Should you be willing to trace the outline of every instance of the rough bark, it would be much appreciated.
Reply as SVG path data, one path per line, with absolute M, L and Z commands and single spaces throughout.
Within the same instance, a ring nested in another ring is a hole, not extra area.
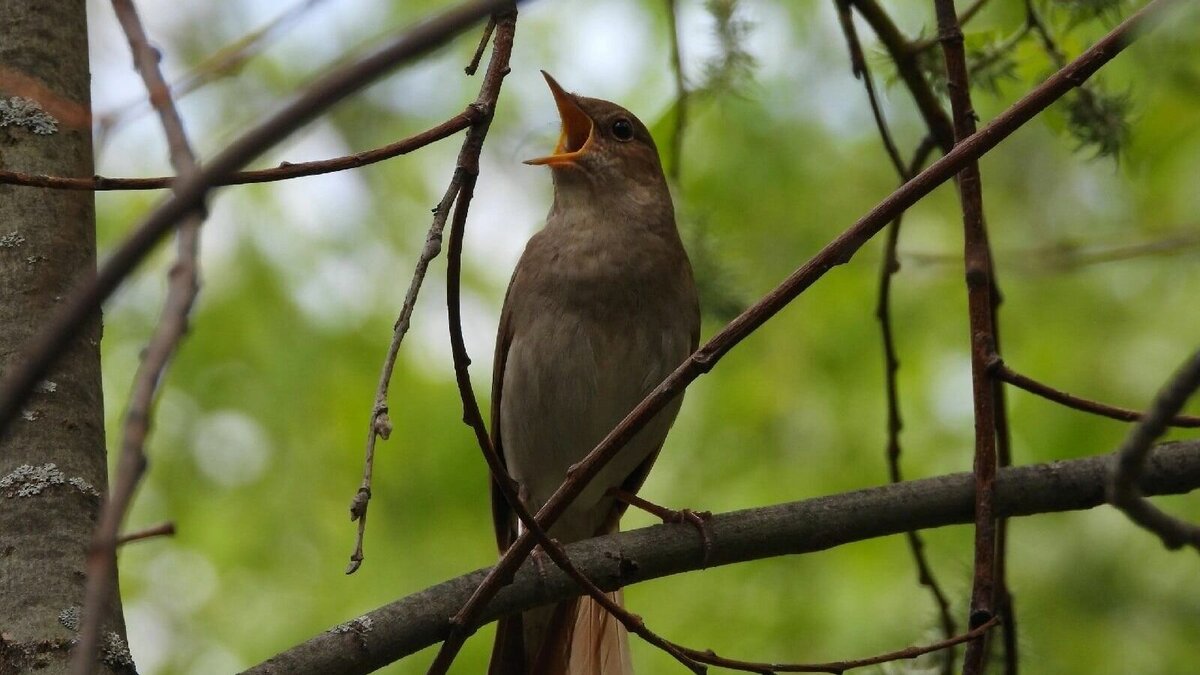
M 66 673 L 84 591 L 84 564 L 107 477 L 99 349 L 100 317 L 97 313 L 73 339 L 70 347 L 24 404 L 19 419 L 0 440 L 0 674 L 23 672 Z M 88 176 L 93 174 L 86 9 L 84 0 L 0 0 L 0 166 L 6 169 L 57 175 Z M 0 185 L 0 373 L 12 367 L 21 348 L 80 279 L 81 272 L 96 268 L 94 200 L 92 194 Z M 115 593 L 104 618 L 102 673 L 133 672 L 118 598 Z

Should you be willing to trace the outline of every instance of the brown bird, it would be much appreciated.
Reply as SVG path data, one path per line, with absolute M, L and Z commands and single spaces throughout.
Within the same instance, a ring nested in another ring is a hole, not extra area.
M 696 349 L 699 335 L 699 307 L 691 266 L 676 227 L 673 206 L 655 143 L 642 121 L 612 102 L 570 94 L 543 72 L 557 105 L 563 128 L 554 154 L 525 163 L 551 167 L 555 196 L 544 228 L 530 239 L 511 279 L 500 321 L 495 357 L 492 402 L 493 441 L 530 510 L 536 513 L 563 481 L 570 466 L 581 459 L 656 386 Z M 612 675 L 632 672 L 627 635 L 623 627 L 587 596 L 503 619 L 499 625 L 489 673 L 493 675 Z M 585 488 L 548 533 L 564 544 L 616 531 L 625 506 L 607 494 L 612 487 L 633 493 L 643 484 L 682 402 L 678 399 L 656 415 Z M 499 549 L 505 551 L 518 535 L 518 521 L 493 484 L 492 507 Z

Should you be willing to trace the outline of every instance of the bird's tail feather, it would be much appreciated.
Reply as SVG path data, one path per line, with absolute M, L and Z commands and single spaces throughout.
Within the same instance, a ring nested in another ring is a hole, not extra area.
M 557 605 L 540 642 L 530 671 L 531 675 L 632 675 L 633 671 L 627 632 L 623 625 L 592 598 L 584 596 Z M 619 590 L 607 594 L 613 601 L 623 606 L 623 593 Z
M 620 622 L 591 597 L 585 596 L 579 600 L 571 641 L 569 675 L 632 675 L 633 671 L 627 630 Z M 623 606 L 623 594 L 620 589 L 607 594 L 616 604 Z

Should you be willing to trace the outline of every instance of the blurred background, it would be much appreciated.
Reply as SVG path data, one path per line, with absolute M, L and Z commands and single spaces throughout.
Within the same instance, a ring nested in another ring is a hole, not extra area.
M 203 283 L 191 333 L 168 375 L 148 449 L 152 463 L 126 528 L 173 520 L 179 534 L 122 548 L 119 567 L 133 654 L 143 673 L 231 673 L 382 604 L 495 561 L 484 464 L 461 416 L 446 333 L 443 256 L 432 264 L 390 387 L 393 437 L 379 445 L 364 564 L 355 576 L 342 575 L 355 538 L 346 508 L 360 481 L 363 450 L 379 368 L 434 207 L 451 176 L 460 137 L 356 171 L 219 191 L 203 233 Z M 1006 361 L 1018 371 L 1084 396 L 1140 409 L 1200 339 L 1200 14 L 1186 6 L 1100 73 L 1108 107 L 1099 140 L 1080 131 L 1069 108 L 1057 105 L 982 160 L 984 198 L 1004 301 L 1001 316 Z M 681 53 L 691 104 L 674 186 L 680 225 L 704 290 L 706 338 L 896 187 L 860 83 L 853 78 L 833 2 L 678 0 Z M 721 511 L 806 498 L 886 483 L 883 355 L 874 309 L 882 242 L 879 236 L 848 265 L 835 269 L 693 386 L 643 495 L 663 505 Z M 666 4 L 659 0 L 529 2 L 520 10 L 512 65 L 486 145 L 465 243 L 464 314 L 474 380 L 486 409 L 494 334 L 505 284 L 526 239 L 539 227 L 552 197 L 548 171 L 519 163 L 554 146 L 559 120 L 538 70 L 544 68 L 575 92 L 620 102 L 647 122 L 668 154 L 675 98 Z M 1194 554 L 1170 552 L 1109 508 L 1012 522 L 1009 561 L 1024 673 L 1181 673 L 1193 669 L 1200 637 L 1200 574 Z M 774 661 L 859 658 L 938 638 L 937 615 L 901 536 L 816 553 L 694 573 L 628 588 L 627 604 L 667 637 L 739 658 Z M 176 2 L 139 2 L 169 79 L 179 81 L 255 29 L 273 25 L 258 56 L 179 101 L 200 157 L 211 155 L 327 68 L 449 2 L 354 0 Z M 972 421 L 960 212 L 952 189 L 944 185 L 905 217 L 893 295 L 906 478 L 970 470 Z M 462 73 L 479 40 L 474 29 L 423 61 L 392 75 L 291 137 L 257 166 L 325 158 L 378 147 L 443 121 L 474 100 L 480 82 Z M 89 2 L 99 173 L 108 176 L 169 174 L 165 144 L 108 3 Z M 165 245 L 106 307 L 105 392 L 112 448 L 140 352 L 159 314 L 173 248 Z M 1015 463 L 1109 453 L 1128 428 L 1009 390 Z M 1035 38 L 1019 39 L 973 96 L 982 121 L 988 121 L 1054 69 Z M 962 626 L 970 588 L 972 530 L 955 526 L 926 533 L 929 557 Z M 925 129 L 873 32 L 858 24 L 901 154 L 910 156 Z M 1136 7 L 1119 1 L 1086 20 L 1046 1 L 1038 4 L 1071 58 Z M 97 193 L 101 255 L 128 233 L 162 193 Z M 992 1 L 966 28 L 977 56 L 1022 30 L 1023 3 Z M 934 34 L 930 3 L 886 2 L 885 6 L 909 36 Z M 454 672 L 483 673 L 492 637 L 487 627 L 468 643 Z M 679 672 L 677 663 L 634 640 L 640 673 Z M 1200 501 L 1187 496 L 1156 500 L 1178 514 L 1200 520 Z M 423 673 L 433 655 L 424 651 L 383 672 Z M 934 672 L 935 659 L 860 672 Z M 625 530 L 655 522 L 631 511 Z

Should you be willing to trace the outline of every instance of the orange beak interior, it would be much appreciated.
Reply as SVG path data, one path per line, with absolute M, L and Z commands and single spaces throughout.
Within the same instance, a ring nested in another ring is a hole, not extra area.
M 554 154 L 525 161 L 525 164 L 550 166 L 572 164 L 588 150 L 592 139 L 593 121 L 580 107 L 572 95 L 567 92 L 546 72 L 542 71 L 555 100 L 562 123 L 562 130 Z

